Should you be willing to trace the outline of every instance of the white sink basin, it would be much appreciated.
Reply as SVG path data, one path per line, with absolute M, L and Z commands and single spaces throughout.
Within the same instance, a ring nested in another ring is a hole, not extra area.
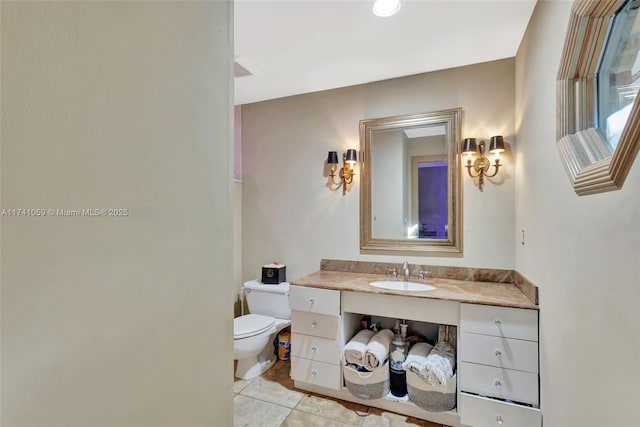
M 428 291 L 436 289 L 436 287 L 428 284 L 406 281 L 375 281 L 370 283 L 370 285 L 375 287 L 393 290 L 406 291 Z

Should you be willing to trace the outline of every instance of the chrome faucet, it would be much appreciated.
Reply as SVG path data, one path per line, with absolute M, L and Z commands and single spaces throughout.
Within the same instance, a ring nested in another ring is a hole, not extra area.
M 404 280 L 409 280 L 411 276 L 411 275 L 408 262 L 406 261 L 404 261 L 403 266 L 403 270 Z
M 419 270 L 418 275 L 418 279 L 420 280 L 424 280 L 429 273 L 430 275 L 430 271 L 424 270 Z

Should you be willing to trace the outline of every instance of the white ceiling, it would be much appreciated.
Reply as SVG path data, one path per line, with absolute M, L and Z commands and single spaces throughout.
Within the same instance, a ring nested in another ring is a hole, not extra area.
M 400 12 L 390 18 L 378 18 L 371 11 L 374 0 L 234 0 L 234 32 L 236 61 L 252 72 L 251 76 L 235 78 L 235 105 L 243 104 L 293 95 L 347 86 L 500 59 L 515 56 L 535 4 L 536 0 L 402 0 Z

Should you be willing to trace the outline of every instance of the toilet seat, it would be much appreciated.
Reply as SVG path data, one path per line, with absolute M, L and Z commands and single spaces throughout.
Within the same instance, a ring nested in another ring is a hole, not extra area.
M 272 328 L 275 324 L 275 320 L 273 317 L 256 314 L 249 314 L 234 319 L 234 340 L 246 338 L 258 335 Z

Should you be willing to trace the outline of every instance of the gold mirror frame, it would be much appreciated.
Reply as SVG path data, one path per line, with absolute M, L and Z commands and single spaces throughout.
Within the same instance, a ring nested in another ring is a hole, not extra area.
M 564 166 L 575 191 L 579 196 L 617 190 L 621 188 L 640 147 L 640 102 L 635 102 L 616 148 L 611 155 L 598 129 L 594 128 L 595 79 L 600 56 L 606 40 L 610 19 L 626 0 L 595 1 L 591 0 L 575 0 L 572 6 L 571 16 L 564 46 L 557 79 L 557 146 Z
M 459 160 L 460 148 L 462 108 L 457 108 L 429 113 L 360 120 L 360 144 L 362 151 L 360 168 L 361 172 L 360 211 L 360 249 L 362 253 L 389 252 L 423 253 L 429 255 L 462 254 L 462 196 Z M 374 131 L 393 129 L 426 125 L 445 125 L 447 129 L 446 139 L 448 168 L 447 179 L 448 223 L 448 235 L 446 239 L 386 239 L 374 238 L 372 234 L 372 196 L 371 173 L 371 136 Z

